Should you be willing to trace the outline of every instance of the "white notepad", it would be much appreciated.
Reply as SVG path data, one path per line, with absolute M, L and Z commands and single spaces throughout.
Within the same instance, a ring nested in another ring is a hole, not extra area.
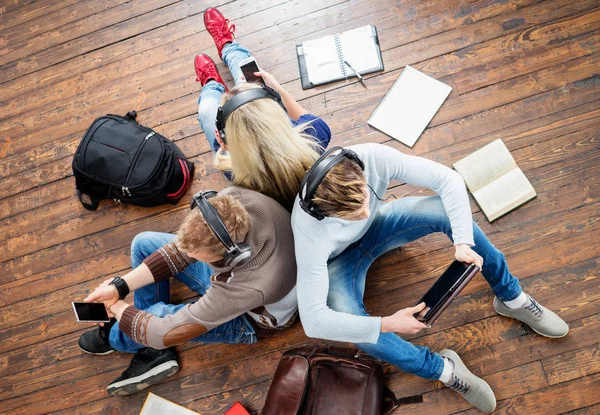
M 345 59 L 357 71 L 362 75 L 383 69 L 381 54 L 375 27 L 371 25 L 367 25 L 358 28 L 313 40 L 307 41 L 301 45 L 302 53 L 305 59 L 307 73 L 310 83 L 317 85 L 354 76 L 355 72 L 345 64 Z
M 369 118 L 368 124 L 408 146 L 412 147 L 441 106 L 451 91 L 451 87 L 407 65 L 394 84 Z

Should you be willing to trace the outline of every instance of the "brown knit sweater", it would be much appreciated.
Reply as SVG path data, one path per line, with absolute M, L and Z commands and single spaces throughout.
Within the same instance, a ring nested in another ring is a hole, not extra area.
M 124 310 L 118 327 L 137 342 L 158 349 L 162 349 L 184 343 L 210 330 L 247 312 L 259 328 L 280 329 L 289 325 L 295 319 L 297 308 L 295 288 L 296 266 L 289 212 L 272 199 L 257 192 L 233 186 L 220 191 L 219 195 L 228 194 L 239 200 L 250 215 L 250 228 L 245 241 L 252 247 L 252 256 L 249 262 L 238 268 L 227 268 L 214 264 L 210 264 L 215 273 L 211 276 L 211 286 L 207 293 L 194 303 L 188 304 L 176 313 L 160 318 L 130 306 Z M 173 277 L 195 261 L 176 248 L 175 244 L 167 244 L 144 260 L 156 282 Z

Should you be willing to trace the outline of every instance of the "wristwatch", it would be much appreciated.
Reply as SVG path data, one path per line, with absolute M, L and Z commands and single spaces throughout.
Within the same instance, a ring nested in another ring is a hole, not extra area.
M 108 284 L 110 285 L 114 285 L 117 290 L 119 294 L 119 299 L 122 300 L 128 295 L 130 291 L 127 282 L 119 276 L 118 275 Z

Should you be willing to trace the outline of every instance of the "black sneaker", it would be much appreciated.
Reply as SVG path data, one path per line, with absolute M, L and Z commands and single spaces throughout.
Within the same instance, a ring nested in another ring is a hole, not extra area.
M 87 332 L 80 336 L 78 343 L 81 350 L 87 353 L 98 355 L 104 355 L 112 353 L 115 350 L 110 346 L 109 339 L 109 334 L 112 327 L 116 322 L 117 320 L 113 318 L 109 323 L 105 323 L 104 326 L 98 326 L 94 329 Z
M 150 348 L 144 348 L 137 351 L 132 360 L 128 369 L 123 372 L 121 376 L 109 384 L 107 388 L 108 393 L 112 395 L 128 395 L 140 391 L 173 375 L 179 371 L 179 366 L 177 360 L 177 356 L 173 349 L 158 350 Z

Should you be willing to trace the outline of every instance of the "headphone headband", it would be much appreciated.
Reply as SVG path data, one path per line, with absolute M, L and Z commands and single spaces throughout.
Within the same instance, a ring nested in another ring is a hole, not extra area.
M 220 241 L 225 247 L 227 251 L 224 257 L 225 262 L 225 266 L 240 266 L 249 261 L 251 257 L 252 253 L 250 246 L 244 242 L 236 244 L 232 239 L 224 224 L 220 215 L 208 199 L 217 195 L 217 191 L 201 191 L 193 195 L 190 205 L 191 210 L 197 206 L 200 210 L 207 224 Z
M 233 96 L 221 107 L 219 107 L 217 112 L 216 127 L 223 140 L 225 141 L 225 131 L 224 133 L 226 119 L 238 108 L 248 103 L 258 99 L 269 98 L 275 101 L 286 111 L 285 107 L 279 93 L 268 86 L 265 85 L 260 88 L 254 88 L 237 94 Z
M 323 220 L 325 216 L 319 212 L 318 208 L 314 205 L 313 199 L 317 189 L 325 177 L 332 168 L 345 158 L 355 161 L 363 171 L 365 165 L 355 152 L 351 150 L 336 146 L 328 150 L 318 158 L 305 175 L 301 183 L 299 195 L 300 199 L 300 204 L 304 211 L 318 220 Z M 331 155 L 334 151 L 340 151 L 336 155 Z

